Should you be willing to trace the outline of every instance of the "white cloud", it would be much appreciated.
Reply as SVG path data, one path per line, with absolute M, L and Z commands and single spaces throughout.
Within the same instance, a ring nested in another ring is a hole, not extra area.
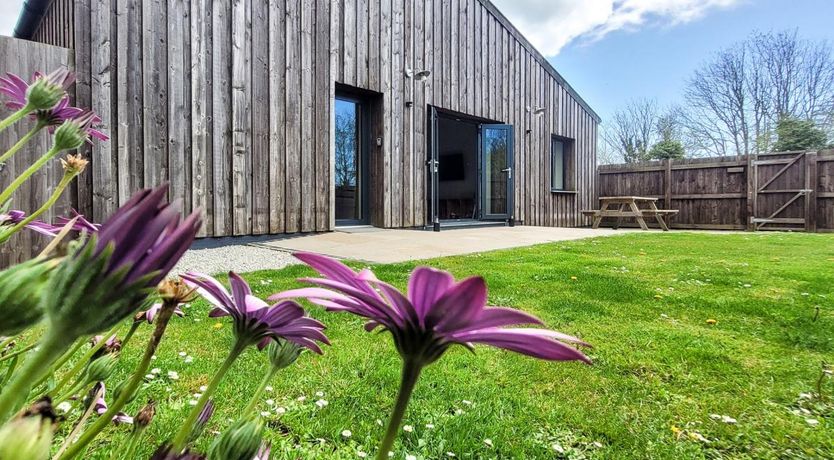
M 0 11 L 5 12 L 0 15 L 0 35 L 12 36 L 12 35 L 22 7 L 23 0 L 0 0 Z
M 697 20 L 713 10 L 728 8 L 739 4 L 746 0 L 529 0 L 492 0 L 496 5 L 545 56 L 556 56 L 565 45 L 575 40 L 596 41 L 617 30 L 637 30 L 642 27 L 663 26 L 672 26 Z

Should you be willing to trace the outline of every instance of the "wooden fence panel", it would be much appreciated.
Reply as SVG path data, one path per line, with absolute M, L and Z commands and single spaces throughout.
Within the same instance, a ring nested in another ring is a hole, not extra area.
M 10 72 L 29 80 L 35 71 L 47 72 L 63 66 L 74 69 L 73 52 L 65 48 L 0 36 L 0 60 L 3 64 L 2 73 Z M 34 175 L 12 196 L 11 209 L 22 210 L 28 214 L 39 208 L 52 193 L 62 175 L 62 170 L 58 157 Z M 22 172 L 50 148 L 51 137 L 43 130 L 3 166 L 0 172 L 0 189 L 5 188 Z M 43 248 L 47 241 L 44 237 L 25 230 L 0 247 L 0 268 L 29 259 Z M 33 126 L 32 122 L 26 118 L 0 134 L 0 151 L 4 151 L 11 146 Z M 51 222 L 55 215 L 67 215 L 77 202 L 70 187 L 63 194 L 54 208 L 42 217 Z M 4 117 L 11 112 L 3 108 L 0 112 L 0 117 Z
M 598 196 L 644 196 L 658 198 L 663 206 L 680 211 L 671 221 L 671 228 L 738 230 L 749 228 L 754 217 L 760 230 L 834 231 L 834 151 L 826 150 L 818 152 L 783 152 L 763 154 L 750 158 L 720 157 L 648 162 L 625 165 L 603 165 L 598 167 Z

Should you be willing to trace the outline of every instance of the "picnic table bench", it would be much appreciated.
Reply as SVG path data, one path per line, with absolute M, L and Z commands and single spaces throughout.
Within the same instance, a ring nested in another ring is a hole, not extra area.
M 658 209 L 656 205 L 657 198 L 653 198 L 636 196 L 618 196 L 616 197 L 600 197 L 601 206 L 599 210 L 583 210 L 582 213 L 587 216 L 594 218 L 592 228 L 597 229 L 603 218 L 609 217 L 613 217 L 617 219 L 613 228 L 617 229 L 621 223 L 623 218 L 634 218 L 643 230 L 649 230 L 644 218 L 649 217 L 654 217 L 664 232 L 669 230 L 665 217 L 677 214 L 679 210 L 674 210 Z M 642 203 L 643 208 L 639 207 Z

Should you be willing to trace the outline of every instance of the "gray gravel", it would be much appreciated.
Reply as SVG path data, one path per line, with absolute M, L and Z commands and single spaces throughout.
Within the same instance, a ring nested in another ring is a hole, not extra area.
M 278 269 L 298 262 L 290 253 L 280 250 L 241 244 L 236 244 L 203 249 L 192 249 L 187 251 L 172 271 L 172 273 L 183 273 L 189 271 L 196 271 L 212 275 L 232 271 L 243 273 L 267 269 Z

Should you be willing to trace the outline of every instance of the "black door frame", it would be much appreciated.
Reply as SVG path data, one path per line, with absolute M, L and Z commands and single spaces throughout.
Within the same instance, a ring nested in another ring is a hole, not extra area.
M 342 88 L 337 88 L 335 94 L 335 100 L 349 101 L 356 104 L 359 112 L 357 120 L 359 125 L 358 133 L 359 169 L 357 189 L 360 195 L 360 219 L 335 219 L 335 226 L 369 225 L 371 221 L 370 204 L 370 147 L 371 137 L 370 108 L 371 104 L 368 98 L 357 92 Z M 334 175 L 336 166 L 334 163 L 333 167 Z
M 478 185 L 475 198 L 478 205 L 478 215 L 476 220 L 492 220 L 484 217 L 484 212 L 482 204 L 482 195 L 484 187 L 483 172 L 483 158 L 481 132 L 483 125 L 501 125 L 510 127 L 511 136 L 514 141 L 514 126 L 497 121 L 459 112 L 452 111 L 435 106 L 429 105 L 427 125 L 428 124 L 427 134 L 430 148 L 426 160 L 427 179 L 426 184 L 428 191 L 426 198 L 428 202 L 427 210 L 428 212 L 427 221 L 434 231 L 439 231 L 441 222 L 438 216 L 439 204 L 438 157 L 439 140 L 437 122 L 440 116 L 478 124 L 478 137 L 475 144 L 478 145 L 477 162 Z M 514 209 L 509 207 L 507 220 L 512 226 L 513 222 Z M 514 197 L 515 180 L 511 180 L 509 194 Z

